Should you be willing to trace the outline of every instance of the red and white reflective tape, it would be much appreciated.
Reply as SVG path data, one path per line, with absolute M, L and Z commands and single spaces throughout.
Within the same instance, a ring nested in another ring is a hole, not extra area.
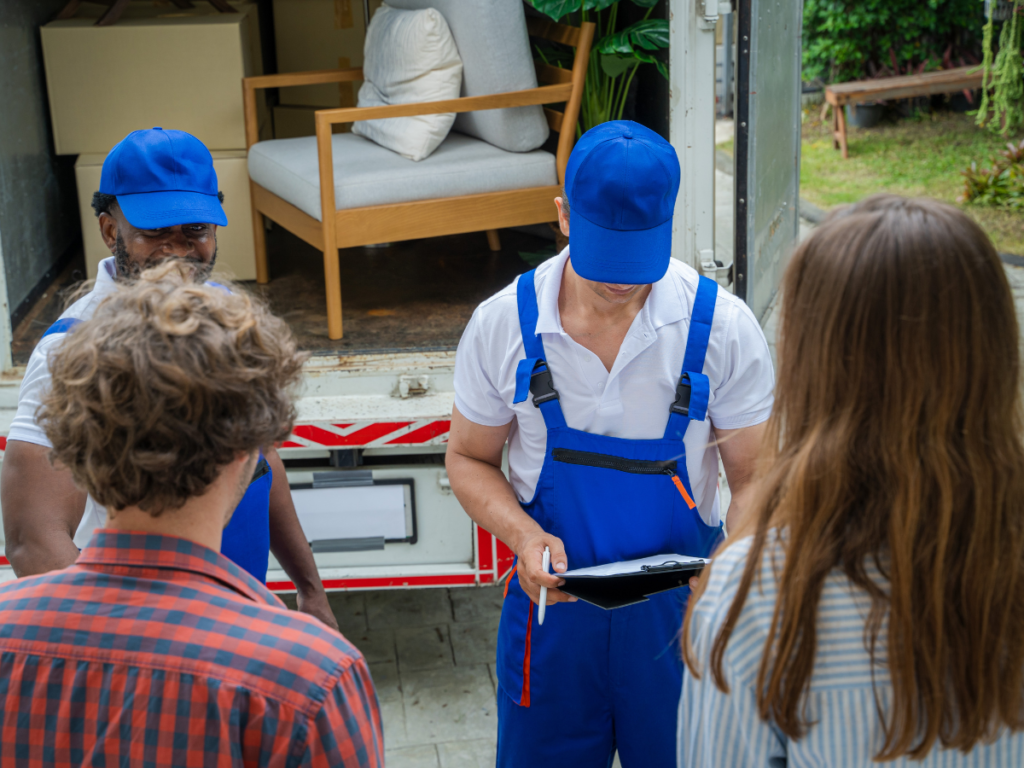
M 450 429 L 450 419 L 437 420 L 429 419 L 412 421 L 358 421 L 338 423 L 326 422 L 316 422 L 296 425 L 290 437 L 282 444 L 281 448 L 356 448 L 413 445 L 442 445 L 447 443 Z M 0 459 L 6 449 L 7 436 L 0 436 Z
M 447 443 L 451 419 L 439 420 L 393 421 L 384 422 L 370 421 L 358 421 L 338 423 L 318 422 L 295 425 L 291 436 L 282 445 L 282 449 L 297 448 L 328 448 L 339 449 L 412 445 L 439 445 Z

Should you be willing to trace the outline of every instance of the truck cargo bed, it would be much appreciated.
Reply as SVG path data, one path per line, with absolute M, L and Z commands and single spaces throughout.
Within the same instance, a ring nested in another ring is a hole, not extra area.
M 554 252 L 554 242 L 529 234 L 508 230 L 501 231 L 501 252 L 490 252 L 484 232 L 397 243 L 378 247 L 344 249 L 340 253 L 343 306 L 344 338 L 335 342 L 328 339 L 322 256 L 319 251 L 278 226 L 266 233 L 271 280 L 267 286 L 247 285 L 266 297 L 275 313 L 288 322 L 303 348 L 317 355 L 341 355 L 454 350 L 475 306 L 531 267 L 518 253 Z M 67 267 L 16 327 L 12 348 L 15 366 L 26 364 L 33 348 L 51 323 L 60 315 L 69 288 L 83 277 L 85 263 L 79 258 Z

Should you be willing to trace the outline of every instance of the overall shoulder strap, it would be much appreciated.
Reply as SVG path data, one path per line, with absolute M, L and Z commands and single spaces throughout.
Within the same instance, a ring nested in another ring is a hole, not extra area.
M 55 334 L 66 333 L 82 322 L 79 318 L 61 318 L 55 322 L 43 333 L 43 337 Z
M 535 269 L 520 276 L 517 285 L 517 300 L 520 325 L 526 357 L 518 363 L 516 374 L 516 390 L 513 403 L 525 402 L 528 393 L 532 393 L 534 405 L 540 409 L 548 429 L 566 426 L 554 385 L 551 371 L 546 362 L 543 341 L 535 329 L 539 315 L 534 278 Z
M 703 371 L 718 291 L 718 284 L 709 278 L 700 276 L 691 316 L 681 375 L 676 388 L 676 398 L 671 408 L 665 439 L 682 439 L 690 420 L 702 421 L 706 419 L 710 391 L 709 380 Z

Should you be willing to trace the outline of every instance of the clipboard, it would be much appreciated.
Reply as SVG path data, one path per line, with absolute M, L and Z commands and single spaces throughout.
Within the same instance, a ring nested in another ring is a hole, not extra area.
M 652 595 L 686 586 L 690 578 L 699 574 L 712 560 L 675 554 L 664 554 L 645 558 L 590 567 L 558 574 L 566 583 L 558 589 L 568 594 L 606 610 L 610 610 L 644 602 Z

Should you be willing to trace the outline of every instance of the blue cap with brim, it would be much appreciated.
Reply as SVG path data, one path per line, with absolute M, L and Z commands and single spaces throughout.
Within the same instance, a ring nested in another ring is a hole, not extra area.
M 228 221 L 218 197 L 218 183 L 211 153 L 196 137 L 182 131 L 155 128 L 132 132 L 110 151 L 104 162 L 101 174 L 100 193 L 115 195 L 127 221 L 138 229 L 156 229 L 192 223 L 210 223 L 226 227 Z
M 666 274 L 671 256 L 672 218 L 680 182 L 680 168 L 674 148 L 656 133 L 632 121 L 613 121 L 596 126 L 583 135 L 574 148 L 566 168 L 565 189 L 570 205 L 570 259 L 575 272 L 589 281 L 617 284 L 644 284 L 656 282 Z

